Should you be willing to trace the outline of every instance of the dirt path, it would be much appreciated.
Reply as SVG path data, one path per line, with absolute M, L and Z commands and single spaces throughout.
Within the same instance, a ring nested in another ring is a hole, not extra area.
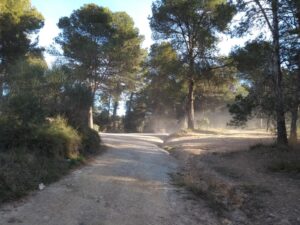
M 188 187 L 193 190 L 206 196 L 207 201 L 215 205 L 220 211 L 219 217 L 225 224 L 236 225 L 300 225 L 300 178 L 299 173 L 292 169 L 300 159 L 300 155 L 297 149 L 287 151 L 287 149 L 280 149 L 274 145 L 267 145 L 274 143 L 274 136 L 263 131 L 235 130 L 226 130 L 225 132 L 217 131 L 190 132 L 174 135 L 168 138 L 164 145 L 183 165 L 183 170 L 178 179 Z M 276 168 L 283 171 L 272 171 L 272 166 Z
M 115 134 L 103 134 L 102 138 L 109 149 L 88 166 L 74 172 L 60 181 L 47 187 L 42 191 L 36 192 L 19 203 L 9 204 L 0 208 L 0 224 L 47 225 L 186 225 L 201 225 L 218 224 L 209 208 L 203 202 L 189 198 L 189 194 L 183 190 L 170 184 L 169 173 L 176 171 L 177 163 L 174 159 L 156 145 L 163 141 L 157 136 L 153 135 Z

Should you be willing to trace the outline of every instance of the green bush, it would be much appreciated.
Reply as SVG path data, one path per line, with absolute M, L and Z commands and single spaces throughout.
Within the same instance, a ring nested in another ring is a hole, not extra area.
M 40 125 L 28 124 L 26 126 L 16 120 L 9 118 L 0 118 L 0 151 L 7 151 L 13 148 L 26 148 L 31 149 L 32 152 L 37 151 L 41 154 L 49 156 L 65 157 L 70 158 L 74 158 L 78 157 L 81 144 L 81 137 L 76 130 L 67 124 L 66 120 L 60 117 L 58 117 L 46 123 Z
M 30 127 L 26 127 L 22 126 L 20 122 L 16 120 L 10 118 L 4 117 L 0 117 L 0 147 L 1 151 L 4 151 L 13 148 L 22 146 L 27 143 L 28 140 L 31 136 L 32 130 Z
M 84 156 L 97 153 L 100 148 L 100 138 L 96 130 L 88 129 L 77 131 L 67 124 L 66 120 L 61 117 L 50 119 L 46 122 L 40 125 L 34 124 L 28 124 L 25 126 L 17 120 L 2 118 L 0 120 L 0 203 L 16 199 L 37 188 L 40 183 L 46 184 L 55 181 L 68 172 L 70 168 L 84 163 Z
M 85 129 L 81 132 L 82 134 L 82 144 L 81 153 L 84 155 L 93 154 L 97 153 L 100 149 L 101 144 L 101 140 L 99 135 L 98 132 L 92 129 L 87 129 L 89 128 Z
M 34 154 L 27 149 L 12 149 L 9 151 L 0 153 L 0 203 L 7 201 L 13 200 L 23 196 L 31 190 L 37 189 L 39 184 L 42 183 L 47 184 L 51 182 L 55 181 L 64 174 L 66 174 L 70 166 L 68 161 L 64 159 L 60 159 L 42 156 Z
M 61 117 L 58 117 L 49 122 L 49 123 L 38 128 L 33 140 L 33 147 L 44 153 L 49 156 L 64 157 L 73 159 L 79 157 L 79 151 L 81 144 L 81 138 L 77 131 L 67 124 L 66 120 Z

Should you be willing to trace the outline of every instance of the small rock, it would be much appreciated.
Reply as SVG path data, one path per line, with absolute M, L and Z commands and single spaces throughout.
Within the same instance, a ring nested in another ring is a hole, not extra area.
M 42 183 L 39 184 L 39 189 L 40 191 L 44 189 L 45 189 L 46 186 Z
M 272 218 L 276 217 L 275 216 L 274 214 L 270 213 L 267 215 Z

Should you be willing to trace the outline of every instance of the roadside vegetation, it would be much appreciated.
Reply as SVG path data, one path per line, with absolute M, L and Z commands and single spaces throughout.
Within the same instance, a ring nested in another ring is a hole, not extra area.
M 255 224 L 299 224 L 299 193 L 295 189 L 299 183 L 300 163 L 299 159 L 298 122 L 300 98 L 300 4 L 298 0 L 154 0 L 152 6 L 152 14 L 149 20 L 155 43 L 148 49 L 142 49 L 143 37 L 135 26 L 133 19 L 125 12 L 114 12 L 107 8 L 93 4 L 86 4 L 61 18 L 57 25 L 61 31 L 47 51 L 38 45 L 38 33 L 45 23 L 44 18 L 31 4 L 30 0 L 1 0 L 0 5 L 0 203 L 16 199 L 43 184 L 47 184 L 54 181 L 101 150 L 101 141 L 98 132 L 167 132 L 172 134 L 166 139 L 163 147 L 178 157 L 183 164 L 183 171 L 175 179 L 212 203 L 224 218 L 223 225 L 235 221 L 245 224 L 250 221 Z M 220 38 L 230 34 L 234 38 L 246 38 L 245 44 L 236 46 L 226 55 L 220 53 Z M 56 62 L 48 66 L 43 55 L 46 51 L 56 57 Z M 117 113 L 121 102 L 126 102 L 126 113 L 122 117 Z M 289 214 L 288 222 L 280 220 Z M 248 129 L 231 131 L 227 128 Z M 288 213 L 283 208 L 287 206 L 291 208 Z

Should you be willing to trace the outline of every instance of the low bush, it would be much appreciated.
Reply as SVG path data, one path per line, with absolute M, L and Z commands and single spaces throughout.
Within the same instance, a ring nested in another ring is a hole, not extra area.
M 75 166 L 81 165 L 85 161 L 84 157 L 91 154 L 97 153 L 100 148 L 100 138 L 97 132 L 91 129 L 86 129 L 82 131 L 78 131 L 73 128 L 61 117 L 57 117 L 39 125 L 23 125 L 14 120 L 0 118 L 0 203 L 16 199 L 37 188 L 40 183 L 47 184 L 57 180 Z
M 8 150 L 12 148 L 17 148 L 23 146 L 28 143 L 28 140 L 32 137 L 32 133 L 33 129 L 29 126 L 22 126 L 20 122 L 17 120 L 10 118 L 4 117 L 0 117 L 0 147 L 1 151 L 3 151 Z
M 32 140 L 32 146 L 30 147 L 36 148 L 42 153 L 40 154 L 45 154 L 49 156 L 62 157 L 73 159 L 79 157 L 79 150 L 81 146 L 81 138 L 77 131 L 67 124 L 66 120 L 61 117 L 58 117 L 49 122 L 49 123 L 38 128 Z
M 41 155 L 61 157 L 74 158 L 79 157 L 79 151 L 81 144 L 81 137 L 77 131 L 67 124 L 66 120 L 61 117 L 58 117 L 39 125 L 33 124 L 28 124 L 25 126 L 17 120 L 10 118 L 0 118 L 0 147 L 1 151 L 6 151 L 15 148 L 26 148 L 31 149 L 32 152 L 38 151 Z
M 51 158 L 34 154 L 27 149 L 12 149 L 8 152 L 0 153 L 0 203 L 7 201 L 13 200 L 17 198 L 21 197 L 27 193 L 31 190 L 37 189 L 39 184 L 42 183 L 47 184 L 56 180 L 63 175 L 66 174 L 70 166 L 68 161 L 64 159 Z
M 100 136 L 99 136 L 98 132 L 92 129 L 87 128 L 82 131 L 81 132 L 82 140 L 81 153 L 84 155 L 94 154 L 98 152 L 100 148 L 101 142 Z

